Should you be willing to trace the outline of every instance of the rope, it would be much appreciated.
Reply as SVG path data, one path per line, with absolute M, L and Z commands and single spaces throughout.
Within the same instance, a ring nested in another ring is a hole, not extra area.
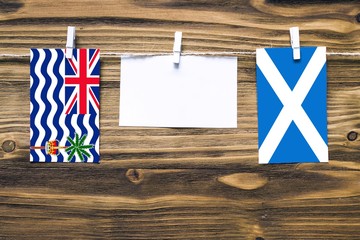
M 182 52 L 181 55 L 184 56 L 190 55 L 197 56 L 231 56 L 252 55 L 256 55 L 256 51 L 240 51 L 236 52 Z M 121 57 L 142 56 L 163 56 L 172 55 L 173 53 L 156 52 L 144 53 L 139 53 L 119 52 L 102 52 L 100 57 Z M 329 56 L 360 56 L 360 52 L 327 52 L 328 57 Z M 2 58 L 23 58 L 30 57 L 30 54 L 0 54 L 1 59 Z

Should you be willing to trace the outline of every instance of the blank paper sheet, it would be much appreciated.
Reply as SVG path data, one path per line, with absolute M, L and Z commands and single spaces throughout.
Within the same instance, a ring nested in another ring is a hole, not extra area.
M 172 62 L 173 56 L 164 56 L 130 57 L 121 57 L 120 111 L 119 120 L 119 126 L 163 127 L 186 128 L 237 128 L 237 57 L 192 56 L 182 56 L 179 65 Z

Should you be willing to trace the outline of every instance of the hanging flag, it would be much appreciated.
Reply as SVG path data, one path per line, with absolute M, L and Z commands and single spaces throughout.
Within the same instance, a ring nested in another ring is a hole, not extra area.
M 256 67 L 258 108 L 259 164 L 278 163 L 325 162 L 328 162 L 327 122 L 326 101 L 326 47 L 301 47 L 301 60 L 293 60 L 293 52 L 292 48 L 275 48 L 257 49 L 256 54 Z
M 65 59 L 65 53 L 63 49 L 31 49 L 30 68 L 30 162 L 89 162 L 98 163 L 100 158 L 99 153 L 99 106 L 100 95 L 99 91 L 100 77 L 100 49 L 74 49 L 72 59 Z

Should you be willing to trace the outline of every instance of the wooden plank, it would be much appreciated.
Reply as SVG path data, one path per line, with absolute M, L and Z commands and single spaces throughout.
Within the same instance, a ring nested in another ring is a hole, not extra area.
M 1 53 L 28 53 L 28 49 L 34 47 L 64 47 L 66 38 L 66 25 L 77 25 L 81 30 L 76 32 L 78 46 L 100 48 L 104 51 L 123 51 L 127 52 L 166 51 L 171 52 L 174 30 L 184 31 L 183 51 L 210 51 L 249 50 L 253 51 L 258 47 L 289 46 L 289 27 L 296 25 L 301 28 L 301 44 L 306 45 L 326 45 L 329 51 L 354 52 L 359 52 L 359 25 L 356 20 L 360 7 L 354 2 L 315 5 L 311 4 L 301 6 L 290 4 L 275 5 L 267 3 L 263 0 L 241 1 L 228 1 L 218 0 L 212 4 L 194 1 L 185 1 L 177 4 L 172 2 L 159 0 L 147 1 L 108 1 L 104 3 L 93 1 L 76 1 L 68 0 L 53 2 L 42 0 L 35 1 L 31 0 L 18 5 L 19 9 L 0 15 L 1 25 L 0 39 L 2 43 L 0 47 Z
M 104 164 L 97 166 L 52 166 L 48 164 L 41 166 L 33 164 L 26 169 L 21 168 L 16 171 L 2 171 L 0 198 L 0 207 L 2 215 L 0 229 L 4 237 L 9 237 L 24 234 L 29 237 L 51 238 L 58 235 L 70 237 L 117 237 L 125 239 L 160 239 L 165 238 L 182 239 L 203 238 L 218 239 L 242 237 L 246 239 L 255 239 L 258 235 L 267 239 L 326 238 L 343 239 L 352 235 L 356 236 L 360 233 L 358 219 L 360 208 L 358 198 L 360 191 L 357 180 L 360 176 L 358 169 L 334 162 L 330 165 L 323 165 L 320 170 L 317 164 L 296 166 L 267 166 L 254 168 L 247 172 L 232 170 L 195 170 L 189 169 L 167 170 L 148 170 L 137 169 L 135 173 L 126 174 L 124 170 L 112 165 Z
M 356 239 L 360 234 L 360 171 L 360 137 L 356 136 L 360 129 L 360 84 L 358 79 L 360 56 L 328 55 L 328 119 L 330 164 L 316 164 L 257 165 L 257 118 L 255 72 L 255 55 L 238 55 L 238 129 L 196 129 L 130 128 L 118 127 L 118 115 L 120 60 L 116 57 L 101 57 L 101 164 L 29 164 L 29 57 L 5 57 L 1 54 L 29 54 L 29 48 L 64 48 L 66 39 L 66 25 L 77 26 L 77 47 L 100 48 L 102 52 L 172 52 L 173 31 L 183 31 L 183 50 L 201 52 L 244 51 L 250 53 L 261 47 L 277 47 L 290 46 L 288 27 L 299 26 L 302 46 L 325 45 L 329 52 L 360 53 L 359 1 L 280 1 L 250 0 L 213 1 L 181 0 L 116 1 L 68 0 L 56 1 L 34 0 L 12 0 L 0 4 L 0 125 L 0 238 L 11 239 L 99 239 L 313 239 Z

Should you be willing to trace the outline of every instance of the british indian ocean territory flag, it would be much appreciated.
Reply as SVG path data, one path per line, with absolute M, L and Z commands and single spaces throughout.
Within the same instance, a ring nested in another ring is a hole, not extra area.
M 284 163 L 321 162 L 328 162 L 327 122 L 326 97 L 326 91 L 327 87 L 326 78 L 326 47 L 301 47 L 301 60 L 293 60 L 293 52 L 292 48 L 275 48 L 257 49 L 256 54 L 256 68 L 257 88 L 258 110 L 258 124 L 259 164 Z
M 73 56 L 70 60 L 65 57 L 65 50 L 61 49 L 31 49 L 30 56 L 30 162 L 85 162 L 98 163 L 100 159 L 99 150 L 99 107 L 100 94 L 99 90 L 100 78 L 100 49 L 73 49 Z

